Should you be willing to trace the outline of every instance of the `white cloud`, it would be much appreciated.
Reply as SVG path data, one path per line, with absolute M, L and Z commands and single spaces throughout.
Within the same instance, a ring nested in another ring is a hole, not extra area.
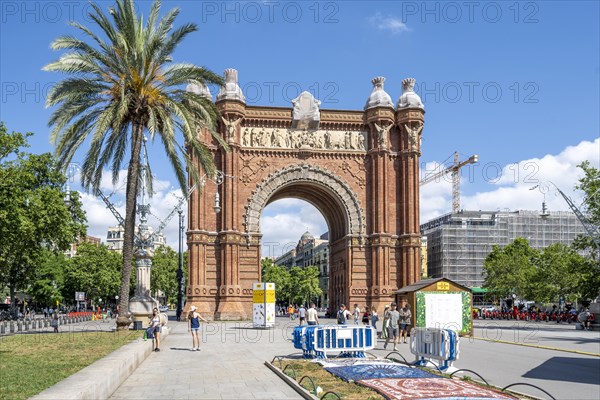
M 545 183 L 551 181 L 578 206 L 583 200 L 581 192 L 573 190 L 583 172 L 576 166 L 587 159 L 595 166 L 600 165 L 600 138 L 593 141 L 584 141 L 574 146 L 569 146 L 556 155 L 549 154 L 541 158 L 533 158 L 502 166 L 498 164 L 483 162 L 472 167 L 475 172 L 471 175 L 483 180 L 489 190 L 483 190 L 471 195 L 461 195 L 461 208 L 469 210 L 487 210 L 492 211 L 500 209 L 521 210 L 540 210 L 544 198 L 550 211 L 569 210 L 568 205 L 555 188 Z M 433 182 L 421 187 L 421 223 L 451 211 L 452 193 L 450 179 L 448 178 L 437 183 Z M 462 187 L 477 182 L 469 179 L 468 173 L 464 171 L 461 181 Z M 542 184 L 543 189 L 547 189 L 545 196 L 539 189 L 529 190 L 537 184 Z M 426 167 L 428 171 L 432 170 L 435 164 L 430 162 Z
M 393 16 L 388 16 L 384 17 L 380 12 L 376 12 L 374 16 L 368 17 L 369 23 L 374 26 L 379 30 L 384 30 L 389 31 L 394 34 L 403 32 L 410 31 L 407 25 L 398 18 Z
M 263 245 L 262 256 L 272 256 L 277 257 L 294 248 L 303 233 L 307 230 L 317 237 L 326 232 L 328 229 L 323 216 L 313 205 L 301 200 L 288 198 L 274 202 L 265 208 L 261 220 L 261 231 L 263 235 L 262 241 Z

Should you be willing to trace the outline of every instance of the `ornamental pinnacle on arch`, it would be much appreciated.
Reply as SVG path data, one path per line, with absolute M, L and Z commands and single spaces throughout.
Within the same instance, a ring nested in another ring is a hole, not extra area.
M 372 78 L 373 89 L 366 103 L 364 108 L 365 110 L 376 107 L 393 107 L 393 103 L 391 98 L 389 94 L 385 92 L 384 87 L 385 77 L 380 77 Z
M 403 93 L 400 98 L 397 105 L 397 109 L 417 108 L 424 109 L 424 105 L 421 100 L 417 93 L 414 92 L 414 87 L 416 80 L 413 78 L 407 78 L 402 81 L 403 89 Z
M 241 89 L 238 84 L 238 70 L 231 68 L 227 68 L 224 72 L 226 82 L 224 86 L 222 86 L 217 96 L 217 101 L 226 100 L 238 100 L 245 104 L 245 97 Z

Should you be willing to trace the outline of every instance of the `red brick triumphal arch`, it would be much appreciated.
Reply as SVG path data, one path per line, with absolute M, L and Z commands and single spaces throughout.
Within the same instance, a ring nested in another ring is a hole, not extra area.
M 424 105 L 413 90 L 414 79 L 403 79 L 403 93 L 396 106 L 383 88 L 384 78 L 372 79 L 373 89 L 363 111 L 330 110 L 320 109 L 320 102 L 306 91 L 294 99 L 291 108 L 248 106 L 237 81 L 237 71 L 228 68 L 225 73 L 227 83 L 218 93 L 216 103 L 222 115 L 219 132 L 230 147 L 230 152 L 224 152 L 206 132 L 200 132 L 201 139 L 210 145 L 217 167 L 227 175 L 220 186 L 207 182 L 202 191 L 194 191 L 189 202 L 187 241 L 189 252 L 189 275 L 187 291 L 187 305 L 193 304 L 216 319 L 247 319 L 251 317 L 252 301 L 252 283 L 260 281 L 261 238 L 260 221 L 264 208 L 273 201 L 287 197 L 303 199 L 314 205 L 325 216 L 329 229 L 330 256 L 329 297 L 331 307 L 347 304 L 376 305 L 389 302 L 394 290 L 418 280 L 420 271 L 419 182 L 420 139 L 424 121 Z M 210 97 L 209 89 L 191 85 L 188 89 Z M 217 192 L 220 198 L 222 210 L 216 214 L 213 208 Z

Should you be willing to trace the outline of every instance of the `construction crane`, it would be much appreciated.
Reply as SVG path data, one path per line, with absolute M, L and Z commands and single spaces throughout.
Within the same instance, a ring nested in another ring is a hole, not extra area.
M 600 228 L 593 223 L 587 218 L 567 195 L 551 181 L 545 181 L 529 189 L 533 190 L 539 187 L 540 191 L 544 196 L 544 200 L 542 204 L 542 212 L 541 217 L 546 218 L 550 215 L 547 211 L 545 201 L 545 192 L 547 192 L 549 188 L 549 184 L 551 184 L 561 196 L 575 215 L 584 228 L 587 233 L 590 237 L 597 250 L 600 251 Z M 598 192 L 597 190 L 590 198 L 594 197 Z
M 453 164 L 443 170 L 423 178 L 419 183 L 421 187 L 426 184 L 442 177 L 449 173 L 452 173 L 452 213 L 457 213 L 460 209 L 460 168 L 466 165 L 478 162 L 478 155 L 473 155 L 466 160 L 462 161 L 459 161 L 459 154 L 455 150 L 454 155 Z
M 187 201 L 197 186 L 195 183 L 188 191 L 187 196 L 178 197 L 178 203 L 160 223 L 158 229 L 146 237 L 145 237 L 139 232 L 134 233 L 134 238 L 135 246 L 143 248 L 146 247 L 152 247 L 156 239 L 166 227 L 177 211 L 180 210 L 184 202 Z M 96 195 L 100 197 L 119 223 L 119 226 L 124 227 L 124 220 L 118 211 L 114 206 L 110 200 L 101 190 L 97 190 Z M 143 184 L 141 192 L 143 196 L 146 190 L 146 181 L 145 176 L 149 171 L 149 163 L 147 154 L 146 139 L 144 136 L 143 147 L 143 155 L 144 165 L 142 166 Z M 138 205 L 138 213 L 143 214 L 144 220 L 146 214 L 149 213 L 149 205 L 145 205 L 142 198 L 142 204 Z M 201 182 L 203 186 L 205 182 Z

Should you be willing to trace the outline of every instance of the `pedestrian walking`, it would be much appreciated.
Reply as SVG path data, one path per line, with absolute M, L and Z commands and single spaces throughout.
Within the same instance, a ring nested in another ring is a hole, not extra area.
M 197 307 L 193 305 L 190 308 L 188 315 L 188 332 L 191 332 L 192 336 L 193 344 L 192 351 L 200 351 L 200 340 L 199 336 L 200 328 L 200 321 L 209 322 L 204 318 L 197 312 L 196 313 Z
M 299 325 L 302 326 L 304 321 L 306 320 L 306 310 L 302 304 L 298 310 L 299 321 Z
M 58 333 L 59 317 L 57 312 L 55 311 L 52 316 L 51 323 L 52 328 L 53 326 L 54 332 L 54 333 Z
M 159 311 L 158 308 L 154 308 L 150 323 L 150 327 L 152 328 L 154 334 L 153 343 L 153 351 L 158 352 L 160 351 L 160 335 L 162 330 Z
M 291 322 L 294 318 L 294 307 L 291 303 L 288 307 L 288 312 L 290 320 Z
M 382 326 L 381 337 L 382 339 L 386 339 L 388 338 L 389 318 L 390 305 L 385 305 L 383 314 L 384 318 Z
M 367 305 L 366 307 L 362 317 L 362 321 L 363 325 L 369 325 L 370 323 L 370 309 Z
M 377 326 L 378 316 L 377 311 L 375 306 L 371 307 L 370 320 L 371 325 L 377 332 Z
M 337 320 L 337 324 L 341 325 L 345 325 L 347 324 L 347 320 L 351 318 L 352 317 L 351 313 L 347 310 L 344 304 L 341 304 L 339 310 L 338 309 L 336 320 Z
M 403 343 L 407 343 L 407 337 L 408 331 L 411 326 L 411 319 L 412 315 L 411 313 L 410 306 L 407 302 L 400 311 L 400 335 L 403 339 Z
M 354 304 L 354 310 L 352 315 L 353 315 L 354 324 L 357 325 L 359 324 L 361 312 L 360 311 L 360 307 L 359 309 L 358 304 Z
M 308 326 L 309 325 L 318 325 L 318 313 L 315 307 L 315 303 L 311 303 L 310 307 L 306 312 L 306 317 Z
M 397 345 L 399 337 L 399 325 L 400 315 L 396 308 L 398 304 L 394 303 L 391 303 L 390 310 L 388 313 L 389 317 L 388 336 L 384 345 L 385 350 L 391 338 L 393 340 L 394 346 L 393 350 L 397 352 Z

